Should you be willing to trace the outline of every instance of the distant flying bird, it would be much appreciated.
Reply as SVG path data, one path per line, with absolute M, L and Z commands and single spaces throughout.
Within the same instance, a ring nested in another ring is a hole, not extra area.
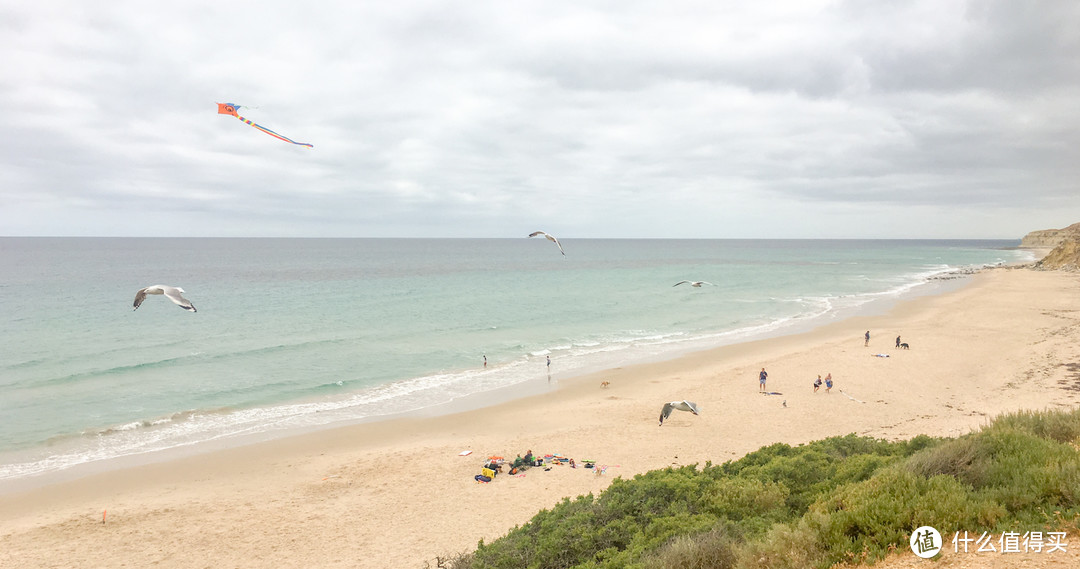
M 716 286 L 709 282 L 703 281 L 692 281 L 684 280 L 677 283 L 672 286 L 678 286 L 682 284 L 689 284 L 693 287 L 701 287 L 704 283 L 705 285 Z
M 554 242 L 558 247 L 561 253 L 565 256 L 563 249 L 557 238 L 543 231 L 536 231 L 527 236 L 530 237 L 543 236 L 550 241 Z
M 659 420 L 659 425 L 662 426 L 664 420 L 668 418 L 675 409 L 692 412 L 695 416 L 699 414 L 696 404 L 689 401 L 684 400 L 682 401 L 675 401 L 665 404 L 662 410 Z
M 137 310 L 147 296 L 148 295 L 164 295 L 174 303 L 186 310 L 193 312 L 197 311 L 195 307 L 185 298 L 182 295 L 185 291 L 181 288 L 163 285 L 154 285 L 142 289 L 138 291 L 134 300 L 133 310 Z

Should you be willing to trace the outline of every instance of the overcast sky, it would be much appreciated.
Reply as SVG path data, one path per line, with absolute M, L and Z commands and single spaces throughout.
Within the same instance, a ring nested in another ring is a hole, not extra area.
M 1074 1 L 754 2 L 717 0 L 577 2 L 436 1 L 260 2 L 0 0 L 0 235 L 518 237 L 540 228 L 561 237 L 837 238 L 1019 238 L 1030 230 L 1062 227 L 1080 221 L 1080 5 Z M 240 114 L 314 149 L 287 144 L 217 111 L 219 101 L 242 105 Z

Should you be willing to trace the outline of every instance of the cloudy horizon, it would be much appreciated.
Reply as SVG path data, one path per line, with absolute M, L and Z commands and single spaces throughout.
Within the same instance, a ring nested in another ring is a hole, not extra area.
M 539 229 L 564 237 L 781 238 L 1011 238 L 1080 221 L 1076 188 L 1080 173 L 1080 4 L 1057 2 L 737 2 L 437 3 L 327 3 L 319 9 L 284 2 L 151 4 L 121 1 L 99 6 L 64 0 L 30 4 L 0 2 L 0 120 L 6 134 L 0 154 L 0 235 L 351 237 L 518 237 Z M 280 141 L 216 110 L 225 102 L 241 105 L 240 114 L 312 149 Z

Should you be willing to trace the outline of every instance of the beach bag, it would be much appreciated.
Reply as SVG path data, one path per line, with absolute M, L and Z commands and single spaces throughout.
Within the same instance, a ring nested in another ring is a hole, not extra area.
M 478 474 L 473 478 L 479 482 L 484 482 L 486 483 L 491 481 L 491 477 L 486 476 L 481 474 Z

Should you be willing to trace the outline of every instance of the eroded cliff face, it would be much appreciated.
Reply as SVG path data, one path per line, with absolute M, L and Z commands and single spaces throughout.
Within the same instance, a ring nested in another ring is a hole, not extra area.
M 1035 264 L 1035 268 L 1046 270 L 1066 270 L 1075 271 L 1080 270 L 1080 236 L 1068 236 L 1052 250 L 1042 259 Z
M 1075 271 L 1080 270 L 1080 223 L 1072 223 L 1072 225 L 1064 229 L 1045 229 L 1041 231 L 1033 231 L 1025 235 L 1020 244 L 1021 247 L 1042 248 L 1048 248 L 1052 250 L 1047 255 L 1035 263 L 1035 268 L 1047 271 L 1054 271 L 1058 270 Z
M 1020 247 L 1031 248 L 1052 248 L 1056 247 L 1069 237 L 1076 238 L 1080 238 L 1080 223 L 1076 223 L 1062 229 L 1053 229 L 1034 231 L 1023 237 Z
M 1040 260 L 1034 264 L 1034 268 L 1044 270 L 1065 270 L 1076 271 L 1080 270 L 1080 222 L 1061 229 L 1042 230 L 1031 232 L 1022 239 L 1020 247 L 1041 248 L 1050 248 L 1050 252 Z

